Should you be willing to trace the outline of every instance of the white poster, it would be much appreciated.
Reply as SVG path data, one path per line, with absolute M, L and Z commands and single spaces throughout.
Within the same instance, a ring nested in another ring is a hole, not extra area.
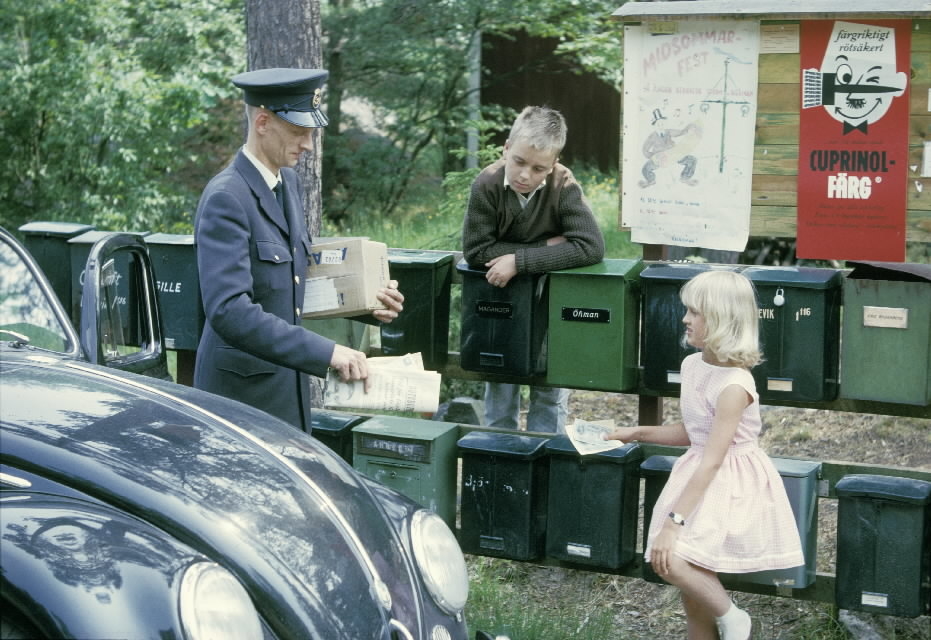
M 754 21 L 679 21 L 676 33 L 652 35 L 645 24 L 624 27 L 624 84 L 622 225 L 631 228 L 633 242 L 743 251 L 749 234 L 752 172 L 758 79 L 759 23 Z

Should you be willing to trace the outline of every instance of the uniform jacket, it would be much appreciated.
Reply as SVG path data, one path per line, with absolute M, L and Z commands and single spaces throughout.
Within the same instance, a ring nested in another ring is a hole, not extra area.
M 298 176 L 291 168 L 280 169 L 285 189 L 285 212 L 255 166 L 240 150 L 231 164 L 209 182 L 200 199 L 195 220 L 195 238 L 200 284 L 206 320 L 197 353 L 194 386 L 253 405 L 310 432 L 310 391 L 308 374 L 324 377 L 334 350 L 334 342 L 300 326 L 307 268 L 311 247 L 302 210 Z

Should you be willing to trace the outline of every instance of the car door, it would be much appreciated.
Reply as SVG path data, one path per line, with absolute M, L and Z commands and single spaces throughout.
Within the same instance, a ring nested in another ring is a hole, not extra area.
M 147 248 L 140 235 L 114 232 L 98 240 L 90 250 L 83 275 L 81 305 L 80 340 L 84 353 L 90 362 L 127 371 L 168 379 L 167 359 L 153 271 Z

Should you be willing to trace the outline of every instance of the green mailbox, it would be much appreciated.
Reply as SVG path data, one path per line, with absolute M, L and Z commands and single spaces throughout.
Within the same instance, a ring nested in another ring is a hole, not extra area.
M 642 260 L 607 259 L 595 265 L 550 273 L 548 356 L 547 383 L 558 386 L 620 392 L 635 389 L 638 382 L 638 351 L 640 310 L 639 275 L 643 268 Z
M 367 417 L 337 411 L 314 408 L 311 414 L 311 435 L 320 441 L 351 465 L 353 461 L 353 454 L 352 429 L 366 420 Z
M 156 289 L 161 312 L 166 349 L 196 351 L 205 320 L 200 294 L 194 235 L 155 233 L 145 237 L 145 242 L 148 247 L 156 282 Z
M 456 265 L 462 277 L 462 292 L 460 366 L 466 370 L 526 377 L 544 373 L 546 368 L 545 342 L 547 327 L 547 306 L 548 283 L 546 274 L 516 275 L 504 288 L 491 285 L 485 279 L 487 270 L 473 268 L 463 261 Z
M 844 305 L 841 358 L 841 397 L 923 406 L 931 404 L 931 265 L 876 262 L 847 262 L 852 268 L 843 283 Z
M 800 537 L 805 561 L 805 565 L 779 570 L 770 570 L 739 574 L 721 573 L 736 582 L 777 586 L 798 589 L 810 586 L 816 578 L 817 559 L 818 479 L 821 468 L 821 462 L 780 458 L 772 458 L 773 463 L 780 475 L 788 496 Z M 646 459 L 640 466 L 640 475 L 645 479 L 644 500 L 644 539 L 647 535 L 655 504 L 678 457 L 655 455 Z M 643 576 L 648 581 L 660 583 L 664 582 L 652 569 L 650 564 L 644 563 Z
M 821 462 L 773 457 L 772 461 L 780 475 L 790 503 L 801 541 L 805 564 L 787 569 L 762 571 L 740 574 L 725 574 L 740 582 L 798 589 L 804 588 L 814 583 L 816 577 L 817 561 L 818 483 L 821 467 Z
M 835 486 L 838 499 L 837 544 L 835 602 L 839 608 L 906 617 L 915 617 L 928 614 L 931 604 L 931 482 L 907 478 L 861 474 L 844 476 Z
M 549 458 L 549 478 L 547 508 L 546 555 L 551 558 L 573 563 L 617 570 L 634 559 L 637 534 L 639 485 L 638 468 L 642 458 L 642 451 L 636 443 L 627 444 L 615 449 L 599 453 L 584 455 L 578 453 L 568 436 L 562 435 L 551 439 L 547 444 L 547 454 Z
M 456 512 L 456 493 L 458 424 L 393 416 L 376 416 L 353 428 L 353 466 L 363 474 L 405 495 L 441 516 L 451 528 L 455 530 Z
M 381 348 L 384 355 L 390 356 L 421 352 L 425 368 L 434 370 L 446 366 L 448 349 L 450 298 L 453 256 L 449 253 L 398 249 L 389 249 L 388 256 L 390 277 L 398 282 L 399 291 L 405 296 L 404 311 L 393 322 L 380 325 Z
M 787 400 L 808 402 L 829 401 L 836 398 L 838 390 L 842 272 L 834 269 L 798 267 L 748 267 L 741 272 L 752 281 L 756 290 L 760 311 L 760 340 L 765 360 L 752 370 L 761 402 Z
M 67 222 L 30 222 L 18 228 L 23 235 L 24 244 L 48 278 L 56 294 L 66 310 L 71 313 L 73 307 L 72 290 L 70 248 L 67 241 L 95 228 L 91 225 Z
M 462 462 L 460 522 L 460 544 L 466 553 L 528 561 L 542 557 L 545 544 L 547 480 L 546 438 L 506 433 L 474 431 L 457 441 Z
M 738 265 L 722 265 L 703 263 L 655 263 L 647 266 L 640 274 L 642 293 L 641 355 L 642 385 L 646 390 L 662 395 L 678 395 L 681 381 L 680 370 L 682 360 L 695 349 L 683 345 L 684 326 L 682 320 L 686 310 L 679 298 L 679 291 L 686 281 L 704 271 L 713 270 L 739 271 Z

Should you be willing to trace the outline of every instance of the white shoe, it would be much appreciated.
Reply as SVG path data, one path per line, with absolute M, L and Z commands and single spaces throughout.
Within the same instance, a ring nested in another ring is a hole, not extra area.
M 752 628 L 752 623 L 750 615 L 745 611 L 734 606 L 723 616 L 716 618 L 716 622 L 718 629 L 720 640 L 749 640 Z

